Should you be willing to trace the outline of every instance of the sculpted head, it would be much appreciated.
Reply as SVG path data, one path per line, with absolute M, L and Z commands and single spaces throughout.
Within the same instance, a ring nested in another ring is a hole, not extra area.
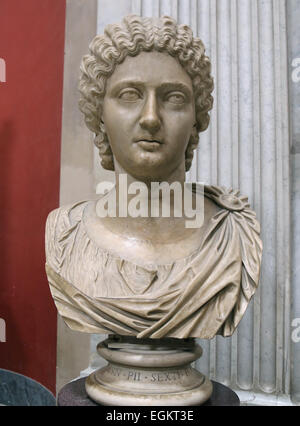
M 210 119 L 209 112 L 212 108 L 213 100 L 211 94 L 213 90 L 213 80 L 211 76 L 211 63 L 205 53 L 204 45 L 200 39 L 193 37 L 192 31 L 187 25 L 178 25 L 176 21 L 170 17 L 152 18 L 144 18 L 130 14 L 119 24 L 108 25 L 105 29 L 104 34 L 96 36 L 90 45 L 90 54 L 83 57 L 81 68 L 81 75 L 79 87 L 81 95 L 79 106 L 84 115 L 87 127 L 95 134 L 95 144 L 98 148 L 100 153 L 102 166 L 108 170 L 114 170 L 114 164 L 113 153 L 103 119 L 104 101 L 108 84 L 116 69 L 119 65 L 123 64 L 127 57 L 145 56 L 145 52 L 157 52 L 175 59 L 189 79 L 192 90 L 193 113 L 194 117 L 185 147 L 185 167 L 186 171 L 190 169 L 193 157 L 193 151 L 197 147 L 199 139 L 199 132 L 206 131 Z M 173 105 L 180 101 L 180 97 L 172 97 L 172 106 L 173 110 L 180 108 Z M 126 94 L 127 98 L 135 94 Z M 119 123 L 115 123 L 116 128 Z

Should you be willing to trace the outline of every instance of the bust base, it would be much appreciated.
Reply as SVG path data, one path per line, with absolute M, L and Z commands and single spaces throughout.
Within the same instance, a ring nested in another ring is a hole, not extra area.
M 126 393 L 111 389 L 102 385 L 98 382 L 96 374 L 92 374 L 87 379 L 85 383 L 87 394 L 88 392 L 89 397 L 100 405 L 113 406 L 190 406 L 199 405 L 205 402 L 211 396 L 212 390 L 212 382 L 204 377 L 203 383 L 199 386 L 193 389 L 187 391 L 170 393 L 156 394 L 152 394 L 145 392 L 142 394 L 128 392 Z
M 97 403 L 103 405 L 134 406 L 185 406 L 200 405 L 210 398 L 213 388 L 211 381 L 189 365 L 201 356 L 202 350 L 200 346 L 195 343 L 194 339 L 163 339 L 159 340 L 145 339 L 139 339 L 117 336 L 113 336 L 98 345 L 97 349 L 99 354 L 108 361 L 108 365 L 92 373 L 86 380 L 85 385 L 88 396 Z
M 75 380 L 65 385 L 59 392 L 57 398 L 57 406 L 96 406 L 101 407 L 102 412 L 108 412 L 109 407 L 102 406 L 91 399 L 89 397 L 86 392 L 85 385 L 86 377 Z M 240 406 L 240 402 L 238 397 L 236 393 L 226 386 L 216 382 L 212 381 L 213 387 L 213 391 L 211 397 L 205 403 L 201 404 L 202 407 L 209 406 Z M 131 410 L 135 410 L 134 408 Z

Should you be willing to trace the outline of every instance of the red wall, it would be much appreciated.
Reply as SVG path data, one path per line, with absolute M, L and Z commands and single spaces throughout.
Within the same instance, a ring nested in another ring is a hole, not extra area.
M 44 251 L 44 230 L 47 214 L 59 204 L 60 149 L 62 104 L 63 66 L 65 14 L 65 0 L 0 0 L 0 57 L 6 61 L 6 83 L 0 83 L 0 317 L 6 321 L 6 342 L 0 344 L 0 367 L 24 374 L 40 382 L 54 392 L 55 388 L 56 360 L 56 311 L 50 295 L 44 269 L 45 258 Z

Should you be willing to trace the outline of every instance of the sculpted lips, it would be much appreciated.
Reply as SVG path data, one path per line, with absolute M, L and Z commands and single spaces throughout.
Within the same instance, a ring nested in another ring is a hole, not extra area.
M 159 149 L 160 145 L 164 144 L 163 143 L 160 139 L 151 138 L 147 137 L 149 138 L 140 138 L 135 140 L 135 141 L 138 145 L 140 147 L 143 149 L 151 152 L 156 150 Z

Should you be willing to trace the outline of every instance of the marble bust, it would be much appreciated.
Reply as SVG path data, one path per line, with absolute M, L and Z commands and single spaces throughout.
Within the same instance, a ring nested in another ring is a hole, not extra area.
M 46 270 L 53 298 L 59 312 L 69 327 L 77 331 L 134 336 L 139 339 L 188 338 L 212 338 L 217 334 L 231 336 L 243 315 L 258 285 L 262 250 L 259 224 L 246 198 L 236 190 L 206 184 L 203 191 L 204 201 L 204 218 L 202 226 L 196 229 L 185 227 L 185 217 L 132 217 L 119 214 L 115 217 L 99 217 L 97 210 L 99 200 L 81 201 L 73 205 L 60 207 L 49 214 L 46 227 Z M 115 191 L 119 196 L 118 177 L 125 174 L 129 183 L 144 182 L 151 192 L 151 182 L 184 183 L 186 171 L 191 167 L 193 152 L 198 145 L 199 133 L 206 130 L 209 124 L 209 112 L 213 107 L 211 65 L 201 40 L 193 36 L 191 29 L 185 25 L 179 25 L 171 18 L 142 18 L 134 15 L 124 18 L 121 24 L 107 25 L 104 35 L 96 36 L 90 46 L 90 53 L 82 59 L 80 84 L 80 108 L 84 115 L 86 124 L 95 135 L 95 143 L 99 150 L 103 168 L 114 170 L 116 177 Z M 175 201 L 170 197 L 171 212 Z

